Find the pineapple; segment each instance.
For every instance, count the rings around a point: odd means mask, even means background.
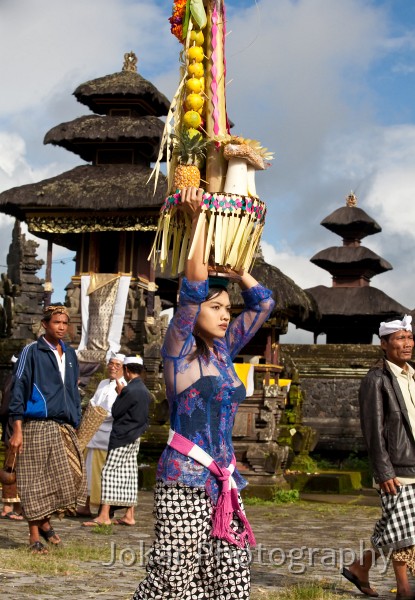
[[[200,170],[206,156],[206,148],[207,142],[198,131],[193,130],[192,135],[188,130],[184,129],[179,135],[173,134],[174,145],[173,150],[173,154],[177,156],[178,163],[175,169],[174,176],[174,188],[175,190],[191,186],[200,187]]]

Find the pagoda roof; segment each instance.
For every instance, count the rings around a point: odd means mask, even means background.
[[[160,173],[155,195],[153,194],[154,186],[153,180],[147,183],[152,170],[144,165],[130,165],[122,164],[106,165],[82,165],[54,177],[35,183],[15,187],[0,193],[0,211],[26,222],[26,213],[35,211],[84,210],[103,211],[134,210],[160,207],[165,198],[166,190],[166,177]]]
[[[140,151],[150,162],[157,160],[158,150],[164,127],[164,123],[157,117],[148,115],[139,117],[86,115],[58,125],[49,130],[45,136],[43,143],[57,145],[75,153],[87,162],[94,161],[97,148],[105,148],[105,144],[133,144],[140,147]]]
[[[290,322],[299,325],[305,320],[314,322],[320,318],[319,309],[312,295],[298,286],[295,282],[275,266],[268,264],[260,255],[255,261],[251,274],[264,286],[271,290],[276,304],[273,313],[285,312],[289,317]],[[239,286],[233,286],[229,289],[231,304],[236,306],[243,304],[242,297],[239,290]]]
[[[339,266],[344,273],[348,271],[359,269],[363,272],[369,270],[374,274],[378,274],[393,269],[392,265],[388,262],[369,249],[363,246],[337,246],[325,249],[314,255],[310,260],[314,264],[322,268],[330,273],[334,271],[339,272]]]
[[[363,239],[364,237],[378,233],[382,230],[379,224],[364,211],[360,208],[355,206],[345,206],[336,210],[320,222],[324,227],[344,238],[352,238]]]
[[[349,317],[365,315],[368,316],[376,316],[379,321],[399,316],[409,312],[409,309],[405,307],[390,297],[380,290],[371,286],[355,287],[329,287],[321,285],[304,290],[314,298],[323,317],[327,315],[342,317]]]
[[[96,114],[107,114],[109,108],[130,108],[143,115],[164,116],[168,114],[170,103],[168,99],[149,81],[136,72],[125,70],[91,80],[79,85],[73,93],[79,102],[90,108]]]

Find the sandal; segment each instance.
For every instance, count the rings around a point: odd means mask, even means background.
[[[0,517],[3,519],[14,521],[20,521],[24,520],[24,517],[20,514],[14,511],[10,511],[8,512],[0,515]]]
[[[83,522],[82,525],[84,527],[91,527],[108,526],[112,524],[112,522],[108,523],[101,522],[97,520],[94,519],[94,520]]]
[[[344,567],[341,573],[346,579],[356,586],[356,588],[364,594],[371,597],[378,597],[379,595],[375,590],[370,587],[369,582],[363,582],[354,574],[348,569]]]
[[[61,541],[52,527],[46,530],[42,530],[39,526],[39,535],[46,541],[51,544],[55,546],[57,546],[61,545]],[[51,538],[56,537],[57,541],[58,542],[53,542]]]
[[[33,554],[48,554],[48,550],[47,549],[39,540],[28,546],[29,551]]]
[[[135,526],[135,521],[134,523],[130,523],[126,522],[123,518],[118,518],[114,520],[111,522],[115,525],[120,525],[124,526],[133,527]]]

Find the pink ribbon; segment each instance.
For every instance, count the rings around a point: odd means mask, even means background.
[[[251,547],[256,545],[254,534],[245,514],[240,506],[238,492],[237,488],[232,486],[232,476],[236,463],[236,459],[233,454],[231,464],[227,467],[221,467],[201,448],[180,434],[171,431],[168,443],[169,446],[186,456],[191,455],[195,460],[209,469],[209,470],[221,484],[221,490],[216,504],[213,509],[212,521],[213,523],[211,535],[241,548],[245,548],[247,541]],[[243,530],[239,532],[234,531],[231,527],[232,522],[235,517],[240,521],[243,526]],[[205,460],[202,462],[192,455],[192,450],[197,454],[203,452]]]

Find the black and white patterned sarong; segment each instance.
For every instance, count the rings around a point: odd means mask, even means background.
[[[110,450],[108,453],[106,461],[102,471],[101,488],[101,503],[118,506],[134,506],[137,504],[138,484],[138,469],[137,456],[140,445],[140,437],[134,442],[125,446]]]
[[[398,493],[395,495],[389,494],[382,491],[380,493],[382,508],[382,516],[376,524],[371,540],[375,549],[384,553],[390,550],[397,550],[411,546],[415,544],[415,485],[403,485],[398,488]]]
[[[204,489],[188,487],[176,484],[168,485],[158,481],[155,490],[155,527],[156,539],[150,552],[147,567],[147,577],[139,584],[132,600],[248,600],[250,595],[250,555],[249,548],[241,549],[222,540],[212,539],[210,535],[212,527],[212,502]],[[235,528],[239,525],[234,521],[231,526]]]

